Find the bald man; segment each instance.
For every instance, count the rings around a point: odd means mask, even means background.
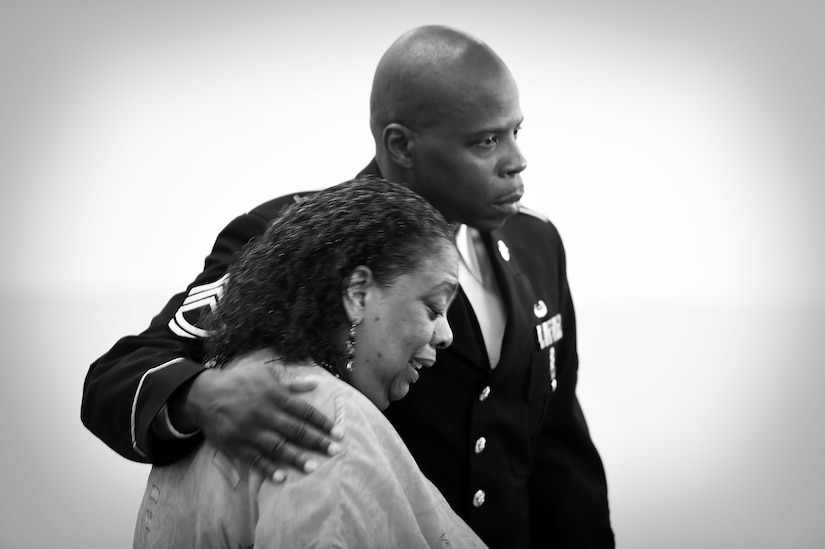
[[[454,226],[461,258],[460,291],[447,314],[455,336],[452,347],[438,351],[437,366],[425,372],[405,398],[390,405],[387,414],[425,473],[443,493],[454,509],[491,547],[613,547],[604,470],[576,397],[578,361],[574,310],[567,282],[564,250],[557,230],[547,219],[518,205],[524,191],[521,175],[527,164],[516,142],[522,119],[517,85],[503,61],[484,43],[456,29],[429,25],[411,30],[393,43],[378,63],[371,96],[371,125],[376,158],[362,171],[406,184],[437,207]],[[185,291],[173,297],[142,334],[123,338],[91,366],[84,387],[82,416],[85,426],[127,459],[162,464],[181,459],[205,436],[219,448],[269,475],[291,465],[310,473],[317,466],[312,451],[336,453],[340,435],[328,420],[301,400],[300,393],[314,388],[311,380],[284,385],[266,372],[204,368],[200,315],[220,298],[222,278],[237,252],[300,194],[272,200],[233,220],[220,235],[201,272]]]

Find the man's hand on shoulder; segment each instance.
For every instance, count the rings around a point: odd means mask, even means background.
[[[276,480],[283,478],[283,462],[309,473],[318,465],[310,453],[314,451],[331,455],[337,453],[340,447],[335,440],[341,437],[331,420],[296,395],[315,389],[315,380],[297,380],[284,384],[273,369],[236,367],[225,369],[208,368],[177,394],[170,406],[171,420],[177,429],[185,432],[199,429],[209,441],[228,455],[249,465]]]

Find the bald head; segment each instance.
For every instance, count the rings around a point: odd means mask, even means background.
[[[523,190],[520,174],[527,164],[516,141],[523,120],[516,83],[501,59],[483,42],[460,31],[440,26],[425,26],[409,31],[393,43],[381,59],[376,70],[371,98],[371,126],[375,142],[375,158],[382,176],[392,181],[404,184],[425,198],[451,222],[463,223],[486,232],[499,227],[515,212]]]
[[[510,78],[509,72],[501,59],[483,42],[463,32],[443,26],[426,26],[416,28],[404,34],[391,45],[379,62],[374,78],[370,106],[371,116],[370,125],[377,144],[380,140],[383,129],[390,123],[398,123],[417,129],[428,127],[447,114],[460,108],[465,97],[481,83],[503,77]]]

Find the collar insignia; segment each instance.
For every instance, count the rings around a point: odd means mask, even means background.
[[[508,246],[501,240],[497,240],[497,247],[500,254],[503,259],[508,262],[510,261],[510,252]]]

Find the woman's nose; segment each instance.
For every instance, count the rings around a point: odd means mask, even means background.
[[[433,333],[433,337],[430,344],[437,349],[443,349],[449,346],[453,340],[453,333],[445,314],[445,316],[438,317],[436,327]]]

